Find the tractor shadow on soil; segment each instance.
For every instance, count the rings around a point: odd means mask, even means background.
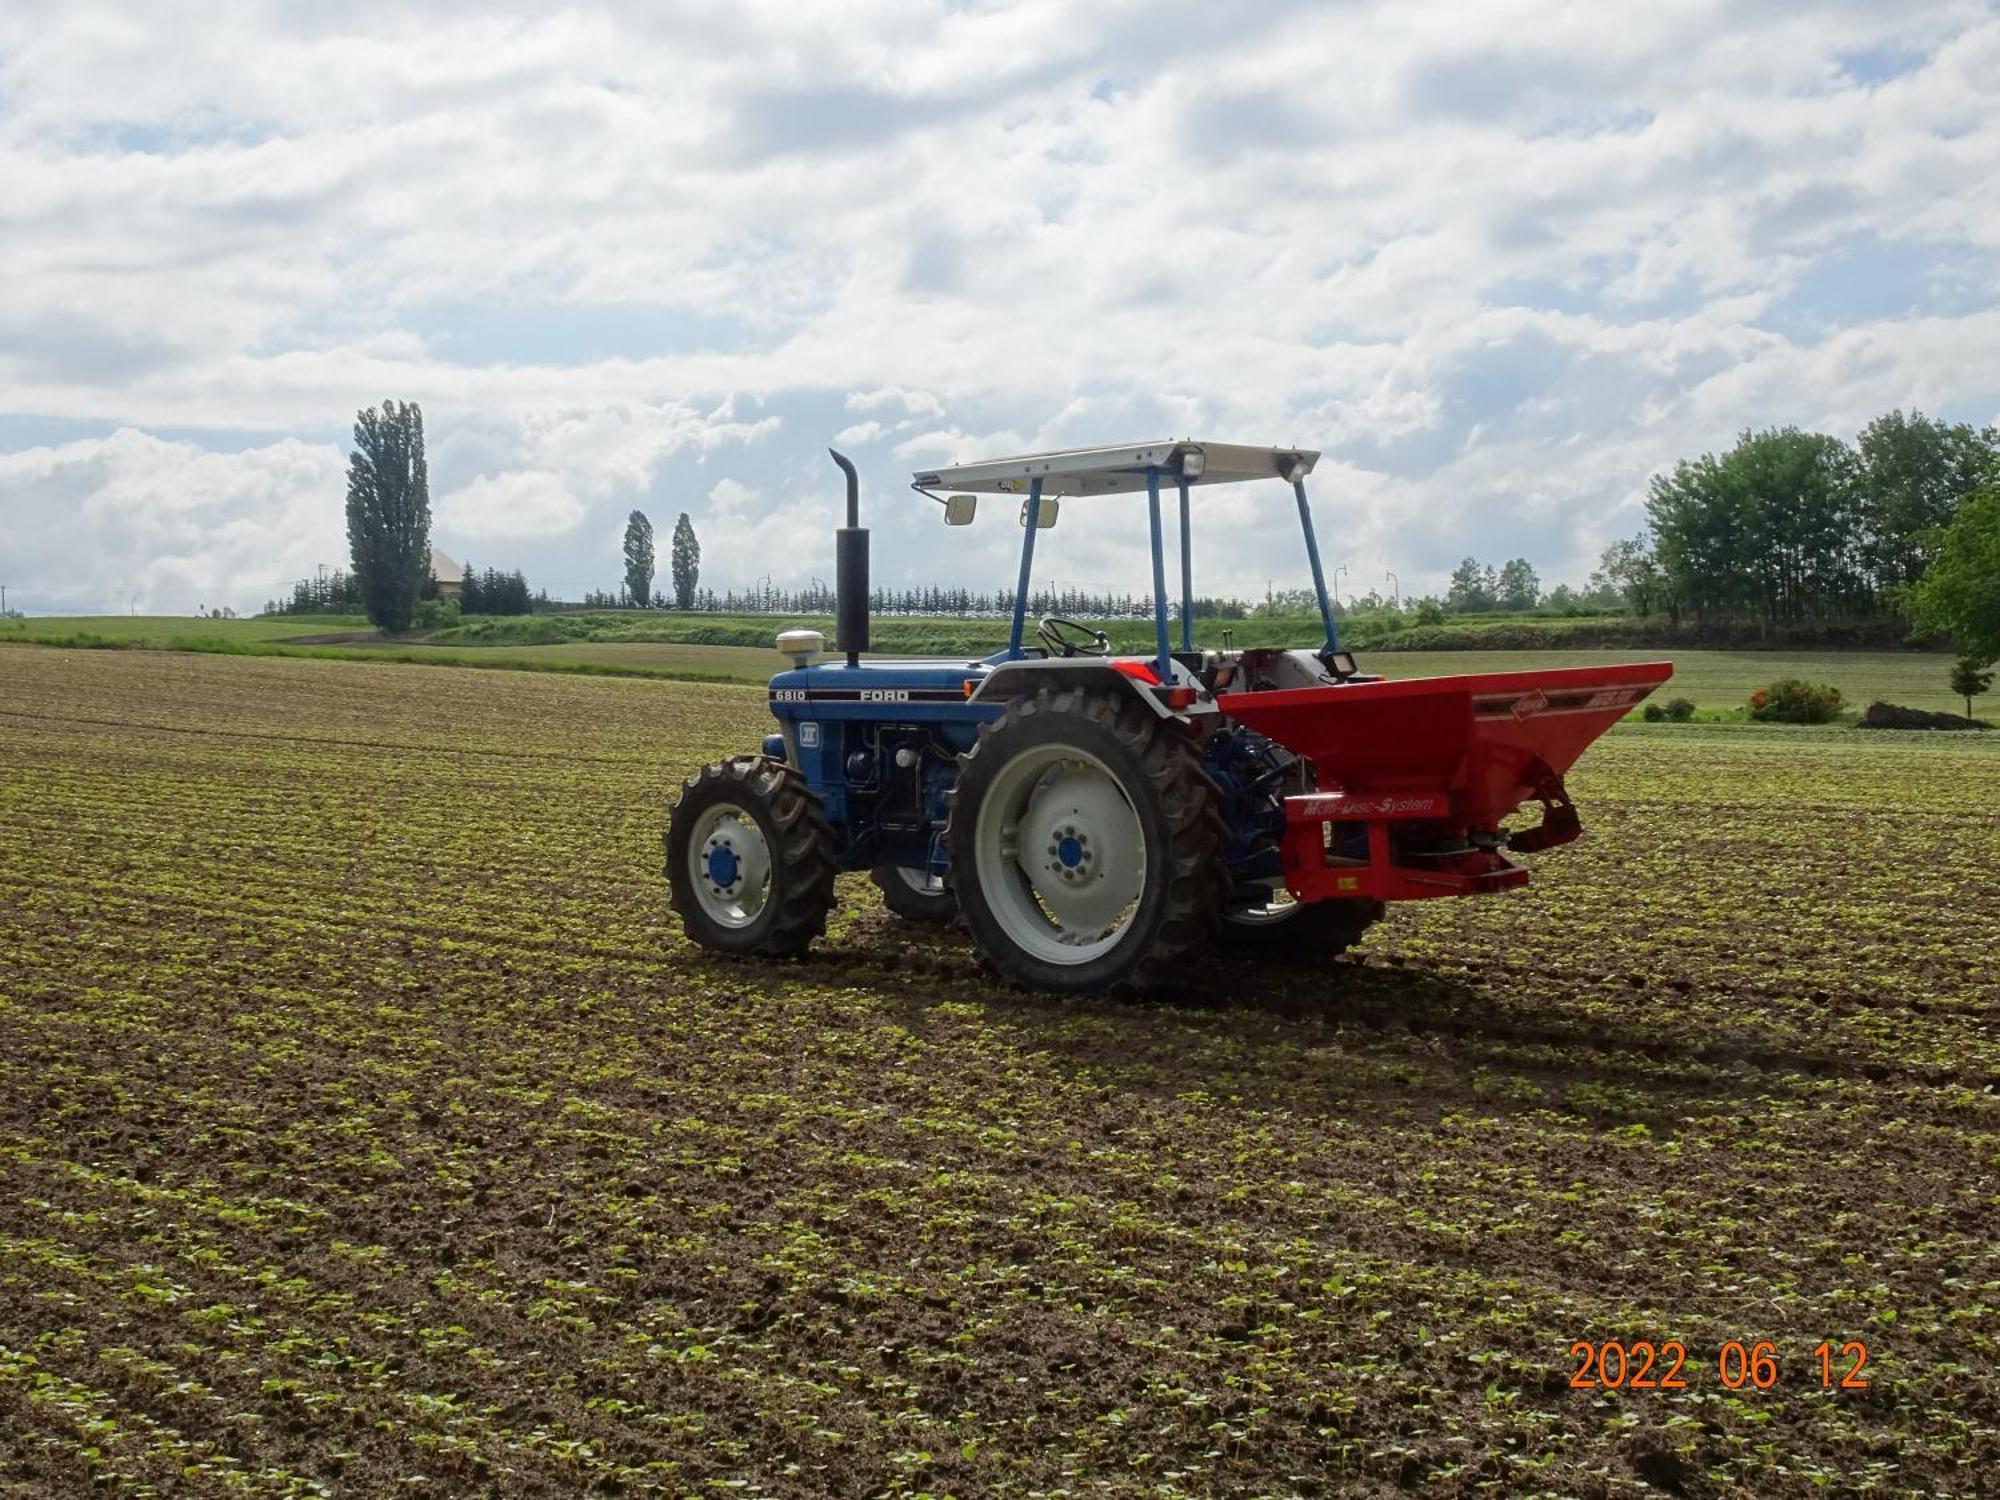
[[[1539,1007],[1532,995],[1514,1002],[1505,978],[1473,980],[1387,961],[1347,957],[1323,964],[1205,959],[1194,964],[1171,990],[1145,1002],[1053,997],[1012,988],[982,969],[961,934],[922,932],[871,913],[857,915],[836,940],[784,972],[788,981],[861,988],[918,1035],[933,1028],[940,1004],[974,1004],[1010,1045],[1076,1074],[1115,1079],[1120,1088],[1171,1096],[1197,1089],[1224,1090],[1247,1108],[1348,1112],[1363,1097],[1427,1119],[1469,1109],[1493,1116],[1555,1106],[1612,1127],[1640,1122],[1657,1131],[1730,1098],[1746,1100],[1829,1071],[1863,1071],[1845,1060],[1802,1057],[1764,1047],[1752,1026],[1724,1036],[1663,1037],[1658,1026],[1619,1032]],[[758,970],[702,957],[740,983]]]

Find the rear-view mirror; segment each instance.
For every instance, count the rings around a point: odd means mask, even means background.
[[[1059,511],[1059,502],[1055,497],[1045,496],[1040,498],[1037,509],[1037,529],[1049,529],[1056,524]],[[1027,524],[1029,504],[1024,501],[1021,510],[1020,523],[1024,528]]]
[[[944,501],[944,523],[949,526],[964,526],[972,523],[976,514],[977,496],[970,494],[957,494],[946,497]]]

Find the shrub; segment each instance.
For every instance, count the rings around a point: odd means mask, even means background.
[[[1664,721],[1667,717],[1666,709],[1657,702],[1648,702],[1643,709],[1642,717],[1646,722],[1655,723]]]
[[[412,628],[427,630],[437,630],[456,625],[460,616],[460,607],[458,599],[447,597],[419,601],[412,620]]]
[[[1836,688],[1799,679],[1783,679],[1752,694],[1749,707],[1751,718],[1761,722],[1818,724],[1832,722],[1841,707],[1841,694]]]
[[[1664,717],[1669,721],[1682,723],[1689,722],[1695,713],[1696,705],[1692,700],[1683,697],[1670,700],[1664,707]]]

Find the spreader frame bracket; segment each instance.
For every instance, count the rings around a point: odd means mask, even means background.
[[[1469,849],[1421,869],[1395,861],[1390,826],[1398,822],[1454,823],[1456,816],[1452,795],[1445,792],[1397,792],[1359,793],[1324,791],[1285,798],[1286,828],[1281,844],[1281,863],[1288,890],[1299,901],[1344,900],[1398,901],[1493,892],[1527,884],[1530,873],[1495,850]],[[1360,823],[1366,826],[1368,855],[1365,860],[1329,854],[1325,826],[1332,823]]]
[[[1579,815],[1567,794],[1562,777],[1542,765],[1535,780],[1533,799],[1543,804],[1543,819],[1537,826],[1509,834],[1506,843],[1510,850],[1522,853],[1533,853],[1573,841],[1580,836],[1582,829]]]

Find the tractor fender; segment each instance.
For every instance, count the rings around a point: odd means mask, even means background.
[[[1130,696],[1160,718],[1179,719],[1183,717],[1105,658],[1029,658],[999,663],[986,675],[971,696],[969,702],[1002,704],[1019,695],[1033,693],[1041,687],[1077,686],[1111,691]],[[1175,663],[1176,682],[1194,680],[1179,664]]]

